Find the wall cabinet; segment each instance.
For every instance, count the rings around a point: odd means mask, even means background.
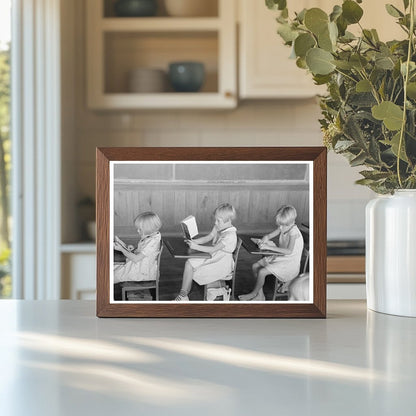
[[[93,109],[214,108],[234,108],[237,102],[236,33],[236,9],[234,0],[206,0],[218,3],[217,16],[187,17],[171,17],[163,14],[153,17],[115,17],[108,2],[101,0],[88,0],[86,4],[87,10],[87,97],[88,107]],[[141,93],[129,92],[127,79],[131,71],[143,68],[167,71],[170,63],[180,61],[198,61],[204,64],[206,75],[204,85],[198,93],[178,93],[168,88],[156,93]]]
[[[282,40],[277,34],[277,24],[275,20],[277,12],[268,10],[263,1],[239,0],[239,92],[240,98],[246,99],[253,98],[276,98],[283,99],[312,97],[326,92],[324,85],[319,87],[314,85],[310,74],[296,66],[295,61],[289,58],[292,50],[283,44]],[[383,4],[376,0],[367,0],[360,5],[364,10],[364,15],[361,23],[364,27],[377,29],[381,40],[387,40],[395,38],[403,38],[403,33],[392,17],[388,15]],[[336,2],[329,0],[299,0],[288,4],[290,11],[299,11],[305,8],[319,7],[329,13],[335,4],[341,4],[341,1]],[[391,3],[396,5],[399,9],[403,8],[402,0],[393,0]],[[358,25],[352,25],[348,30],[359,33],[360,29]]]
[[[312,97],[322,92],[322,88],[314,85],[311,76],[301,69],[297,67],[294,60],[289,58],[291,51],[283,42],[277,34],[277,25],[275,20],[276,12],[267,9],[263,1],[239,0],[239,94],[242,99],[253,98],[277,98],[281,99],[288,98],[303,98]],[[298,0],[296,4],[296,10],[313,7],[324,7],[323,3],[329,1],[309,0]]]

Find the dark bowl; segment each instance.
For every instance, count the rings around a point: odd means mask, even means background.
[[[120,17],[144,17],[155,16],[157,11],[157,4],[156,0],[119,0],[115,3],[114,8],[115,14]]]
[[[194,62],[187,61],[183,62],[176,62],[169,64],[169,79],[174,90],[178,92],[196,92],[200,90],[204,82],[205,76],[205,71],[204,64],[200,62]]]

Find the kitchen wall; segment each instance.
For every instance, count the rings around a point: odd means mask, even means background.
[[[84,196],[95,196],[95,147],[100,146],[305,146],[321,145],[321,134],[318,121],[320,114],[316,100],[276,100],[240,102],[237,109],[230,111],[192,111],[188,110],[105,112],[90,111],[86,108],[85,43],[84,0],[75,0],[63,5],[64,23],[62,38],[63,47],[62,66],[63,139],[62,152],[63,185],[64,189],[62,206],[64,222],[62,230],[64,242],[75,241],[79,236],[78,227],[72,227],[77,217],[76,202]],[[360,169],[352,169],[342,157],[330,153],[328,160],[328,238],[364,238],[364,206],[373,194],[365,188],[354,184]]]

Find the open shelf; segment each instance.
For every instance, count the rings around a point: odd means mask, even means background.
[[[140,68],[147,68],[164,70],[166,81],[165,90],[155,94],[175,93],[168,80],[169,63],[181,61],[195,61],[203,63],[205,68],[205,80],[200,92],[176,94],[175,99],[181,99],[190,94],[194,95],[204,93],[218,93],[218,41],[216,32],[193,33],[183,32],[144,33],[128,32],[114,32],[105,34],[104,43],[105,65],[105,79],[104,94],[131,94],[128,85],[129,71]]]
[[[209,108],[213,109],[228,108],[235,108],[237,104],[236,43],[236,28],[235,3],[228,0],[211,0],[216,6],[217,11],[215,16],[191,17],[168,17],[162,8],[156,17],[114,17],[113,8],[113,1],[89,0],[86,5],[87,9],[87,97],[88,107],[92,109],[106,109]],[[179,93],[174,91],[168,81],[165,86],[158,88],[140,88],[140,91],[156,91],[149,93],[137,93],[138,88],[129,88],[129,75],[133,70],[148,69],[163,70],[167,76],[170,63],[185,61],[202,62],[205,70],[205,80],[199,92]]]

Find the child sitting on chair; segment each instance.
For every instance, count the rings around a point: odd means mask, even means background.
[[[241,301],[248,301],[252,300],[259,301],[265,301],[263,289],[266,275],[272,274],[283,284],[279,291],[285,292],[291,280],[298,276],[300,269],[300,264],[304,243],[302,235],[295,223],[297,215],[296,209],[293,206],[285,205],[278,210],[275,218],[278,228],[274,231],[264,236],[258,243],[260,249],[278,253],[277,255],[266,256],[252,266],[253,273],[256,279],[255,287],[250,293],[238,296]],[[279,235],[278,245],[272,244],[268,241]]]
[[[140,214],[134,219],[134,224],[140,237],[136,250],[133,246],[126,247],[124,243],[117,237],[115,237],[114,248],[124,254],[126,258],[126,263],[121,265],[115,265],[114,270],[114,283],[118,283],[126,281],[138,281],[155,280],[157,275],[157,257],[160,250],[161,236],[159,230],[162,224],[158,216],[152,212],[145,212]]]
[[[206,236],[196,239],[186,241],[191,249],[211,254],[211,258],[204,259],[198,258],[188,259],[185,265],[181,290],[175,300],[178,301],[189,301],[188,295],[191,289],[193,279],[200,285],[206,285],[219,280],[227,280],[231,279],[234,266],[233,253],[236,248],[237,242],[237,231],[232,222],[236,215],[234,207],[227,203],[223,203],[214,210],[215,224],[211,232]],[[213,243],[209,246],[203,246],[209,242]]]

